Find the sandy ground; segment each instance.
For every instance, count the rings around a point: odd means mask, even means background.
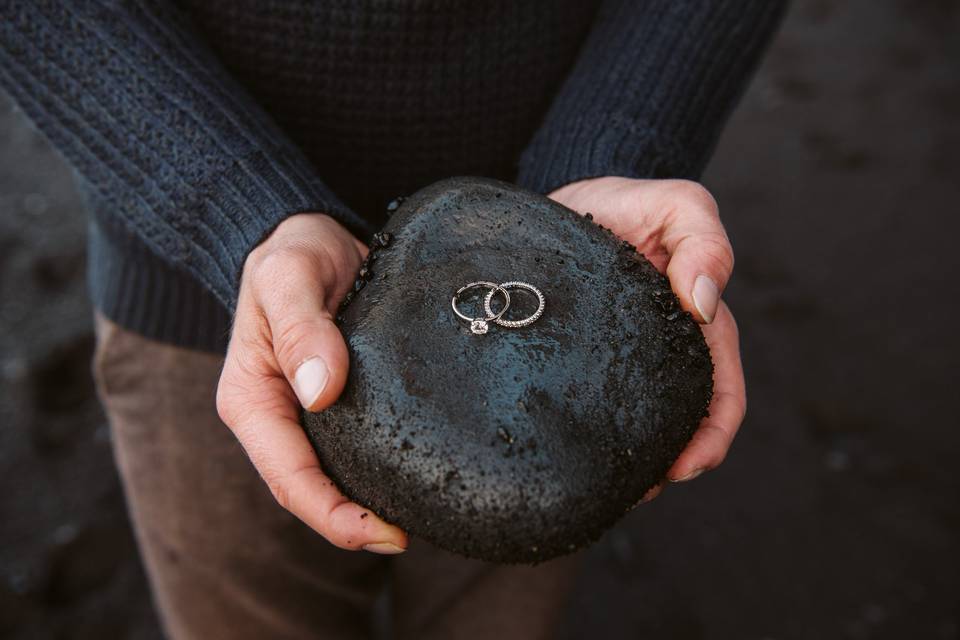
[[[955,468],[960,443],[957,392],[960,232],[960,4],[950,0],[799,0],[724,138],[704,182],[716,193],[737,252],[738,267],[727,297],[740,322],[750,403],[747,421],[724,467],[689,485],[669,487],[660,499],[635,511],[591,550],[562,638],[959,638],[960,629],[960,477]],[[93,395],[88,362],[92,345],[90,311],[83,294],[83,221],[68,171],[5,100],[0,100],[0,411],[0,478],[0,635],[12,638],[159,638],[110,457],[108,434]]]

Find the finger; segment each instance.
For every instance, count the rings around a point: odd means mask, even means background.
[[[636,508],[645,503],[650,502],[659,496],[662,492],[666,485],[666,481],[664,480],[653,486],[645,493],[641,499],[640,499],[630,507],[630,511]]]
[[[663,206],[669,213],[663,223],[662,242],[670,257],[666,273],[684,308],[692,313],[700,322],[709,324],[715,318],[721,294],[729,279],[734,265],[733,251],[720,219],[716,202],[707,190],[695,182],[670,180],[665,183],[661,195],[665,200]]]
[[[703,420],[690,442],[668,472],[667,477],[674,482],[691,480],[705,471],[715,468],[722,462],[743,420],[746,409],[745,385],[740,357],[737,327],[729,308],[721,301],[714,323],[703,329],[714,364],[714,394],[709,409],[709,416]]]
[[[647,491],[643,497],[638,504],[646,503],[651,501],[658,497],[662,492],[665,487],[665,483],[666,482],[662,481]]]
[[[256,277],[262,281],[256,289],[257,301],[265,316],[278,365],[304,408],[313,411],[319,411],[333,404],[345,386],[349,362],[347,347],[329,309],[339,301],[331,301],[322,283],[324,271],[330,269],[309,258],[295,254],[282,255],[272,262],[260,266]]]
[[[285,382],[279,378],[260,380],[251,394],[240,394],[230,397],[231,376],[235,374],[227,365],[221,385],[227,389],[223,402],[234,401],[231,411],[221,411],[235,418],[229,425],[273,494],[278,503],[337,547],[356,550],[364,547],[380,553],[399,553],[407,547],[407,535],[396,526],[387,523],[367,509],[350,501],[322,471],[316,455],[297,420],[297,408],[284,393]]]

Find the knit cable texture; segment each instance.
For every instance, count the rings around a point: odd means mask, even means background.
[[[784,9],[783,0],[420,0],[0,0],[0,82],[35,125],[75,167],[92,212],[89,269],[93,303],[115,322],[151,338],[214,351],[224,350],[245,256],[285,218],[304,210],[329,213],[363,239],[382,223],[386,202],[446,176],[471,174],[502,178],[543,193],[575,180],[605,175],[697,178]]]

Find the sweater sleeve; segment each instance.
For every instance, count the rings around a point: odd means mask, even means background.
[[[92,190],[110,205],[112,222],[135,234],[153,253],[197,279],[229,309],[234,308],[244,258],[281,220],[297,212],[316,211],[331,214],[357,233],[367,232],[365,223],[342,203],[316,175],[308,160],[230,76],[191,30],[187,18],[168,0],[0,0],[0,82],[44,136],[65,156]]]
[[[722,128],[780,20],[787,2],[782,0],[604,0],[572,70],[552,104],[545,119],[519,160],[518,184],[545,194],[575,180],[611,175],[639,178],[698,178],[713,151]]]

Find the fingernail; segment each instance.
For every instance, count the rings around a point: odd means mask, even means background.
[[[403,553],[405,549],[388,542],[382,542],[378,543],[372,543],[361,546],[366,551],[381,554],[398,554]]]
[[[719,301],[719,290],[715,282],[709,277],[705,275],[699,275],[696,279],[692,292],[692,296],[694,304],[703,319],[705,323],[711,323],[715,315]]]
[[[671,482],[684,482],[692,480],[702,474],[706,470],[703,468],[698,468],[679,478],[671,479]]]
[[[294,389],[303,408],[308,408],[313,405],[326,386],[329,376],[328,368],[321,357],[311,357],[300,364],[295,373],[294,380]]]

